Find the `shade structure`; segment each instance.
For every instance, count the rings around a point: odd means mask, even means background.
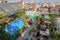
[[[50,18],[47,14],[45,17],[46,20],[50,20]]]
[[[27,15],[27,17],[33,19],[37,18],[37,16],[31,15]]]
[[[20,9],[21,8],[19,4],[15,3],[10,3],[6,4],[5,2],[5,4],[1,3],[0,6],[0,14],[3,13],[4,13],[8,16],[10,16],[16,13],[18,9],[19,11]],[[24,9],[24,8],[23,7],[23,9]]]
[[[39,17],[43,20],[50,20],[50,19],[49,15],[43,15],[45,16],[41,16]]]
[[[11,22],[8,27],[8,28],[4,30],[11,35],[14,35],[15,32],[21,29],[24,25],[24,21],[22,20],[16,20],[12,22]]]

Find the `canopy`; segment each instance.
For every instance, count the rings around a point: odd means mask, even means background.
[[[44,15],[44,16],[39,17],[44,20],[50,20],[50,17],[48,15]]]
[[[4,30],[9,33],[11,35],[12,35],[17,31],[21,29],[24,25],[24,21],[22,20],[16,20],[12,22],[11,22],[8,27],[8,28]]]
[[[38,16],[31,15],[27,15],[28,18],[34,19]]]

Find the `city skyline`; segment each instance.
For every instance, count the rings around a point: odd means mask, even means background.
[[[8,2],[21,2],[19,1],[29,2],[33,1],[34,2],[51,2],[49,3],[54,2],[52,3],[60,2],[60,0],[56,1],[58,0],[8,0]]]

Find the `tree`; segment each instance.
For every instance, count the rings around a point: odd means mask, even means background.
[[[36,20],[36,25],[37,27],[40,22],[40,16],[38,16]]]
[[[34,28],[31,29],[33,30],[30,30],[29,34],[33,36],[35,35],[36,29]]]

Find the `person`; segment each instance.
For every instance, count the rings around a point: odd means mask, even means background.
[[[46,21],[42,21],[40,24],[40,35],[42,35],[43,39],[48,40],[49,36],[49,30],[46,23],[44,22]]]
[[[55,36],[56,34],[59,35],[59,33],[56,27],[54,32]]]
[[[45,16],[43,14],[41,18],[40,17],[41,20],[45,20]]]
[[[39,38],[40,36],[40,31],[37,31],[36,34],[37,40],[41,39]]]
[[[45,35],[43,35],[44,39],[47,40],[48,40],[49,36],[49,29],[47,28],[45,32]]]
[[[42,21],[40,24],[41,27],[40,28],[41,31],[45,31],[46,30],[46,26],[45,21]]]
[[[30,25],[27,26],[30,27]]]
[[[32,20],[31,18],[29,21],[30,26],[31,25],[33,21]]]
[[[55,26],[54,30],[53,34],[54,32],[54,38],[57,39],[59,35],[59,33],[56,27]]]

